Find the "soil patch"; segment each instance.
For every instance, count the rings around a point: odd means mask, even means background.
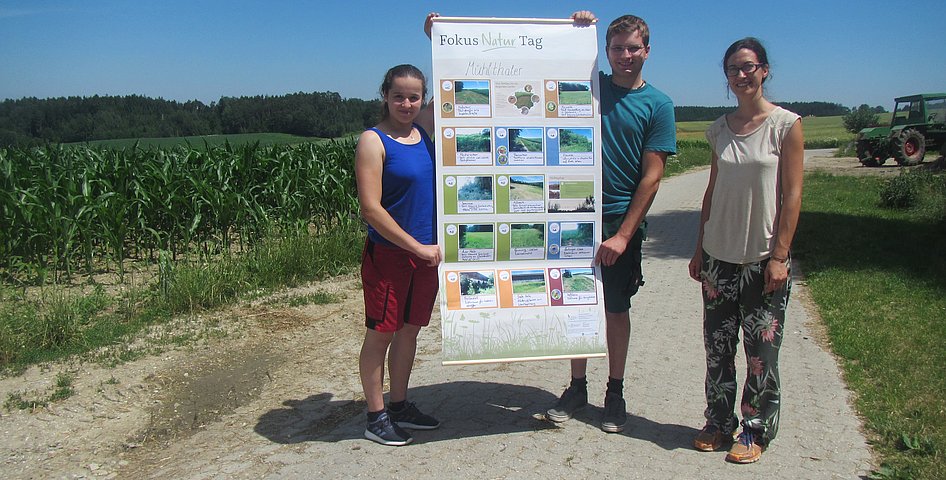
[[[944,158],[933,155],[928,155],[925,161],[919,165],[907,167],[901,167],[891,160],[878,167],[864,167],[856,157],[833,157],[834,149],[806,151],[805,171],[819,171],[837,175],[865,176],[865,175],[886,177],[899,175],[901,171],[920,170],[940,171],[944,169]]]
[[[4,446],[0,451],[0,465],[6,478],[117,478],[157,471],[166,461],[162,452],[181,439],[200,434],[210,426],[222,422],[239,427],[259,422],[259,411],[286,401],[280,397],[294,391],[305,400],[313,379],[357,378],[357,353],[363,329],[360,279],[353,274],[291,290],[207,316],[194,316],[152,329],[133,344],[150,354],[112,368],[82,359],[36,366],[17,376],[0,379],[0,397],[7,399],[16,394],[39,399],[53,390],[57,375],[65,373],[73,377],[73,396],[34,411],[2,409],[0,415]],[[185,346],[155,346],[146,339],[165,338],[179,331],[211,330],[215,332]],[[306,427],[316,432],[329,428],[334,417],[345,419],[364,408],[363,402],[348,400],[346,408],[324,409],[325,420]],[[322,305],[287,306],[289,299],[309,295],[317,291],[331,293],[339,302]],[[282,422],[271,422],[263,436],[285,433],[294,420],[288,417]],[[356,390],[326,386],[325,391],[343,392],[350,400],[360,395]],[[90,357],[108,357],[99,352]]]

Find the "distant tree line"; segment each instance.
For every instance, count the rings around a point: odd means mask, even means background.
[[[65,97],[45,99],[29,98],[0,101],[0,146],[72,142],[124,138],[142,138],[243,133],[284,133],[312,137],[338,137],[350,132],[357,132],[376,124],[380,118],[380,102],[376,100],[346,99],[334,92],[300,93],[281,96],[223,97],[218,102],[207,105],[197,100],[182,102],[151,98],[137,95],[121,96]]]
[[[847,114],[852,110],[837,103],[821,102],[774,102],[784,108],[803,116],[841,116]],[[731,106],[727,107],[675,106],[675,121],[708,121],[713,120],[735,109]],[[884,107],[878,106],[871,109],[876,113],[885,113]]]
[[[46,99],[28,98],[0,101],[0,146],[31,145],[125,138],[142,138],[244,133],[284,133],[302,136],[331,138],[366,129],[379,121],[380,101],[354,98],[343,98],[336,92],[301,92],[280,96],[225,97],[208,105],[196,100],[181,102],[135,95],[121,96],[63,97]],[[836,116],[849,114],[852,110],[837,103],[819,102],[784,102],[780,105],[803,116]],[[731,111],[733,107],[676,106],[676,121],[709,121]],[[870,109],[876,113],[884,113],[880,106]]]

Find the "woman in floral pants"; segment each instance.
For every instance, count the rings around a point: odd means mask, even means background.
[[[737,385],[734,360],[741,329],[747,362],[747,376],[739,409],[742,415],[742,430],[726,457],[729,462],[754,463],[777,434],[779,420],[780,393],[778,359],[791,283],[789,252],[800,212],[803,169],[803,138],[800,117],[769,102],[763,95],[763,84],[769,75],[768,54],[757,39],[749,37],[732,43],[723,58],[723,69],[739,105],[735,111],[721,117],[708,128],[706,136],[713,150],[710,180],[704,197],[697,248],[689,264],[689,275],[703,285],[704,317],[704,341],[707,369],[705,384],[707,407],[705,411],[706,424],[693,443],[698,450],[713,451],[731,443],[739,422],[735,414]]]
[[[704,254],[701,264],[701,275],[703,279],[704,319],[704,343],[706,351],[707,374],[705,384],[707,407],[704,415],[721,434],[730,438],[739,425],[738,418],[734,415],[737,385],[734,360],[738,346],[740,328],[747,359],[747,373],[740,408],[743,418],[743,427],[757,433],[756,441],[761,449],[776,436],[779,423],[780,390],[778,366],[778,355],[782,340],[786,308],[791,288],[790,271],[790,260],[784,262],[789,273],[788,280],[778,289],[768,294],[760,294],[765,288],[764,272],[771,259],[740,265],[721,261]],[[716,450],[720,445],[708,450]]]

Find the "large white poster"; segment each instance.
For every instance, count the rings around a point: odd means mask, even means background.
[[[604,356],[605,352],[603,295],[598,269],[591,264],[601,238],[601,149],[596,56],[598,51],[595,27],[576,27],[568,20],[455,18],[437,17],[432,27],[433,81],[437,167],[438,236],[445,253],[440,272],[444,364]]]

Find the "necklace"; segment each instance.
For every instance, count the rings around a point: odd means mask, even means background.
[[[391,138],[395,140],[401,139],[405,139],[412,142],[416,140],[415,132],[416,130],[412,124],[410,128],[408,135],[404,135],[391,125],[388,125],[380,129]]]
[[[407,141],[413,143],[415,140],[415,131],[412,126],[412,128],[408,136],[399,136],[399,138],[404,139],[405,137]],[[393,137],[391,137],[396,140],[398,139]]]

